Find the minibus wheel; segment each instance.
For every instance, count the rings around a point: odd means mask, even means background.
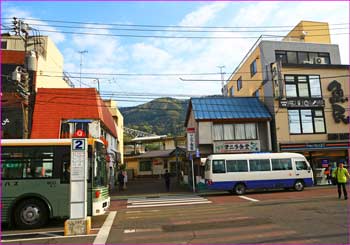
[[[41,200],[34,198],[30,199],[26,199],[19,202],[14,210],[15,224],[17,227],[25,229],[33,228],[37,228],[41,227],[47,223],[48,219],[48,210],[46,206]]]
[[[245,194],[246,190],[246,186],[242,183],[238,183],[234,188],[234,192],[238,195],[241,195]]]
[[[297,180],[294,185],[294,189],[297,191],[302,191],[304,188],[304,182],[300,180]]]

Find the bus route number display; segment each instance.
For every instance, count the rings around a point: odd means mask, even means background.
[[[71,166],[71,179],[74,180],[82,180],[84,179],[85,167],[87,163],[87,162],[86,139],[72,139],[72,150],[71,161],[72,159]]]

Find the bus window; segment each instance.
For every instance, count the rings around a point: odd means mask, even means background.
[[[255,160],[249,160],[250,170],[251,171],[271,171],[270,164],[270,160],[268,159],[259,159]]]
[[[297,170],[308,170],[308,166],[306,162],[304,161],[295,161],[296,169]]]
[[[281,170],[292,170],[292,166],[291,159],[271,159],[272,165],[272,170],[278,171]]]
[[[227,172],[248,172],[248,165],[247,160],[227,160],[226,162],[227,168]]]
[[[224,173],[226,172],[225,167],[225,161],[223,160],[214,160],[212,161],[213,167],[213,173]]]

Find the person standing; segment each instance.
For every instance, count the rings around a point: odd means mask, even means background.
[[[119,191],[122,191],[124,186],[124,177],[123,172],[121,169],[118,174],[117,181],[118,179],[119,189],[118,187]]]
[[[170,172],[169,174],[168,170],[165,170],[164,178],[165,180],[166,191],[169,192],[170,190]]]
[[[338,193],[338,197],[340,200],[341,196],[341,187],[343,190],[344,199],[347,200],[347,194],[346,185],[347,181],[350,177],[350,176],[346,168],[344,168],[344,164],[343,163],[339,163],[339,166],[333,171],[332,175],[335,179],[337,184]]]
[[[326,177],[328,184],[332,184],[332,170],[331,165],[328,165],[328,166],[324,172],[324,173],[326,176]]]
[[[124,180],[124,184],[123,189],[126,190],[127,188],[127,182],[128,180],[127,171],[124,170],[123,172]]]

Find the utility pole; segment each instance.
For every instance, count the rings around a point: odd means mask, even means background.
[[[224,75],[225,73],[221,70],[226,67],[224,66],[217,66],[220,70],[222,85],[222,95],[224,95]]]
[[[82,60],[83,54],[88,53],[88,51],[86,50],[81,50],[83,51],[78,51],[79,54],[80,52],[80,89],[81,87],[81,83],[82,69]]]

